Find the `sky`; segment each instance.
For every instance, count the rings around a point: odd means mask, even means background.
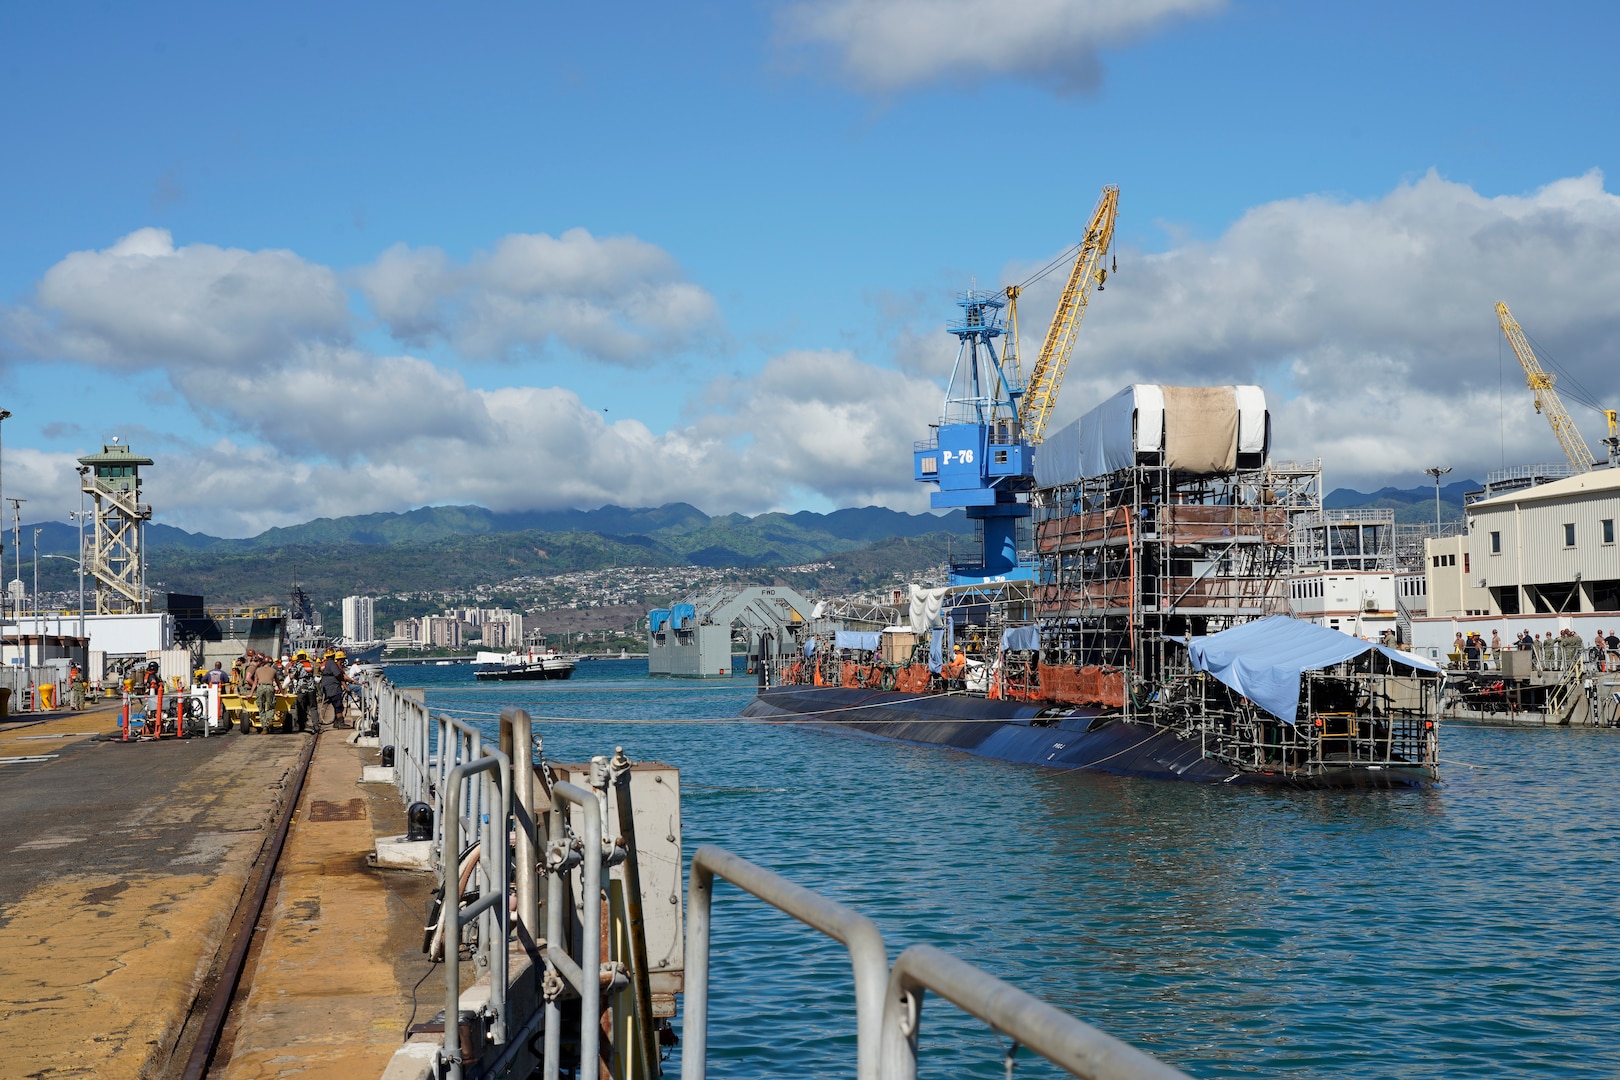
[[[145,489],[159,522],[230,537],[326,516],[470,502],[502,510],[689,502],[711,513],[928,504],[910,475],[910,446],[939,415],[956,343],[943,330],[961,290],[1015,283],[1077,241],[1103,185],[1121,186],[1115,274],[1087,312],[1052,424],[1066,423],[1128,383],[1260,383],[1269,395],[1276,457],[1322,459],[1326,487],[1419,486],[1435,464],[1462,478],[1562,455],[1499,331],[1492,305],[1502,299],[1563,375],[1569,408],[1595,450],[1606,430],[1592,404],[1620,404],[1620,171],[1615,113],[1620,8],[1610,4],[1380,3],[1325,5],[1243,0],[765,0],[727,4],[13,4],[0,7],[0,206],[0,389],[3,495],[28,499],[23,520],[62,519],[79,505],[73,460],[117,436],[154,459]],[[1039,340],[1062,281],[1050,276],[1020,302],[1027,351]]]

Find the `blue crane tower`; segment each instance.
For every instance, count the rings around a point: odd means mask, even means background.
[[[946,328],[960,340],[958,355],[945,396],[943,415],[929,440],[915,444],[914,479],[939,486],[930,496],[933,508],[964,508],[968,518],[978,523],[982,539],[982,559],[971,565],[952,564],[950,579],[952,586],[1033,579],[1033,565],[1021,557],[1018,547],[1019,521],[1031,515],[1028,503],[1019,497],[1033,486],[1033,447],[1024,439],[1018,406],[1024,388],[1008,379],[994,342],[1005,334],[1000,315],[1006,304],[1005,293],[970,290],[957,301],[964,314],[960,322]]]

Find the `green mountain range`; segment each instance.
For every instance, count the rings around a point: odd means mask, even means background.
[[[788,575],[807,584],[825,574],[850,583],[938,564],[954,539],[973,531],[961,512],[939,516],[870,507],[815,513],[710,516],[686,503],[652,508],[605,507],[589,511],[498,513],[476,506],[430,507],[402,513],[319,519],[241,539],[220,538],[154,523],[147,532],[149,579],[156,590],[203,594],[216,603],[274,602],[284,598],[294,580],[315,596],[442,590],[456,592],[513,579],[619,566],[691,566],[777,569],[834,561],[834,566]],[[40,553],[73,554],[77,545],[77,531],[67,525],[41,523]],[[72,589],[74,566],[55,558],[39,564],[43,590]],[[23,527],[23,574],[30,574],[33,526]]]
[[[470,505],[319,519],[241,539],[222,538],[155,523],[148,527],[149,576],[156,590],[204,594],[213,603],[280,602],[295,581],[316,597],[434,591],[460,592],[517,578],[623,566],[704,566],[766,570],[799,586],[837,591],[864,589],[897,573],[908,576],[941,563],[974,530],[960,511],[944,515],[910,514],[873,506],[818,513],[711,516],[686,503],[673,503],[658,507],[501,513]],[[1339,488],[1323,499],[1328,509],[1390,507],[1401,521],[1432,521],[1434,488],[1385,488],[1369,493]],[[77,549],[77,530],[66,524],[47,522],[22,527],[22,576],[30,580],[35,528],[41,555],[72,555]],[[39,583],[46,592],[74,588],[74,564],[60,558],[39,560]],[[1441,487],[1442,515],[1451,520],[1461,515],[1463,494],[1480,486],[1466,479]],[[16,554],[6,534],[5,577],[17,573]]]

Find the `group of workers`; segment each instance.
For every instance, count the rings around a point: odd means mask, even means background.
[[[1527,627],[1513,642],[1512,649],[1531,653],[1532,665],[1539,670],[1561,670],[1578,657],[1584,658],[1597,672],[1620,670],[1620,636],[1614,631],[1598,630],[1588,646],[1574,630],[1566,628],[1556,632],[1533,635]],[[1492,629],[1489,644],[1478,631],[1456,634],[1452,650],[1461,665],[1470,670],[1481,670],[1490,659],[1505,650],[1499,631]]]
[[[344,725],[344,696],[350,680],[346,671],[347,657],[343,649],[327,648],[318,663],[308,650],[300,650],[279,660],[251,649],[235,661],[227,674],[220,661],[203,677],[206,684],[253,699],[256,714],[242,713],[242,731],[265,730],[277,713],[276,702],[279,694],[293,697],[289,718],[297,731]]]

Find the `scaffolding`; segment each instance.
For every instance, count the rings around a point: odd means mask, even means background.
[[[1033,603],[1043,636],[1042,677],[1046,682],[1061,669],[1130,674],[1103,703],[1125,707],[1135,692],[1156,684],[1174,665],[1173,638],[1215,633],[1236,623],[1287,611],[1286,579],[1294,564],[1293,525],[1301,516],[1320,513],[1320,462],[1277,462],[1213,475],[1189,475],[1158,464],[1142,464],[1035,492],[1035,549],[1040,564]]]

